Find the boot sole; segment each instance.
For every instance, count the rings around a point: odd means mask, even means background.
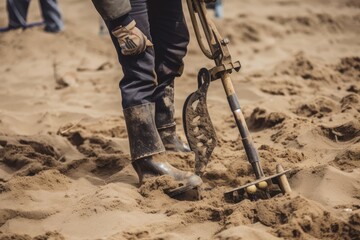
[[[173,189],[168,191],[166,194],[171,197],[176,197],[174,196],[180,195],[184,193],[194,189],[197,188],[198,188],[199,184],[198,186],[194,186],[190,185],[188,186],[184,186]]]
[[[173,197],[182,194],[186,192],[194,189],[197,188],[203,183],[200,177],[195,175],[191,178],[191,180],[186,185],[178,187],[179,188],[172,189],[168,191],[167,190],[167,194],[171,197]]]

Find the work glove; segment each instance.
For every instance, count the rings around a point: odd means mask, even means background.
[[[129,24],[125,26],[121,26],[113,30],[112,33],[117,39],[118,41],[123,55],[137,55],[145,51],[148,46],[153,46],[153,45],[148,39],[141,31],[141,30],[136,27],[136,23],[133,19]]]

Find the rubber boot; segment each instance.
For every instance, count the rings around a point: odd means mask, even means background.
[[[174,120],[174,111],[175,113],[174,104],[174,81],[172,83],[165,87],[163,95],[156,100],[156,110],[155,117],[156,125],[162,141],[167,151],[182,152],[190,152],[191,150],[188,144],[182,141],[176,133],[176,124]]]
[[[170,190],[167,194],[171,196],[175,196],[183,193],[193,189],[203,184],[201,178],[193,173],[180,170],[174,167],[162,158],[167,157],[159,155],[161,154],[156,154],[156,155],[133,161],[132,164],[134,168],[138,175],[140,184],[142,184],[147,177],[151,177],[164,175],[168,175],[172,177],[176,182],[178,187]]]
[[[170,191],[170,196],[174,196],[180,194],[197,187],[202,184],[201,178],[193,173],[180,170],[174,167],[168,163],[163,155],[159,154],[165,151],[165,149],[156,127],[154,118],[155,112],[155,103],[148,103],[124,109],[124,113],[128,134],[132,164],[139,178],[140,185],[143,183],[145,178],[149,176],[152,177],[154,176],[167,175],[171,176],[178,185],[178,187]]]

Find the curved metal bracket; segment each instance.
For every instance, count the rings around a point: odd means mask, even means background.
[[[207,69],[203,68],[199,71],[198,78],[198,83],[199,87],[197,91],[188,96],[183,107],[183,121],[185,133],[190,147],[195,154],[195,170],[196,174],[201,175],[204,173],[207,164],[213,151],[217,144],[217,140],[216,133],[209,115],[206,101],[207,93],[211,80],[210,72]]]

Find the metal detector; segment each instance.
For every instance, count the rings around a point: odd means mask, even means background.
[[[279,193],[290,193],[291,189],[285,174],[290,170],[283,171],[282,166],[278,165],[276,174],[269,176],[265,176],[259,160],[259,156],[248,129],[236,94],[230,76],[234,71],[238,72],[242,66],[239,61],[232,61],[228,48],[229,40],[221,37],[214,23],[207,15],[206,4],[215,0],[187,0],[188,7],[195,34],[200,48],[206,57],[215,61],[215,67],[210,69],[202,68],[198,74],[198,89],[187,97],[183,109],[183,120],[185,133],[190,146],[196,157],[195,171],[200,177],[204,173],[212,153],[217,144],[217,137],[207,109],[206,99],[209,86],[211,82],[216,80],[221,79],[228,101],[241,137],[245,152],[255,174],[256,180],[250,183],[228,191],[223,194],[227,201],[238,202],[244,199],[254,200],[271,198]],[[208,48],[205,47],[203,36],[205,36]],[[200,30],[201,25],[202,33]]]

